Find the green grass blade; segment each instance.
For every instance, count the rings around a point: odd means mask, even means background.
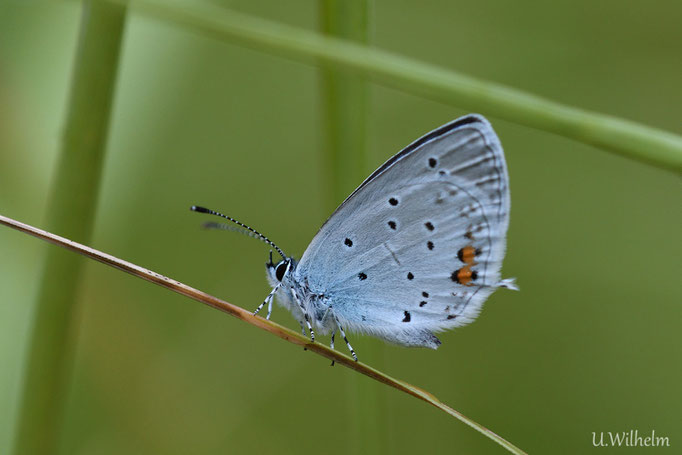
[[[321,118],[323,137],[321,150],[324,155],[327,187],[327,213],[331,213],[358,185],[369,173],[367,155],[368,84],[365,75],[347,71],[342,68],[323,65],[320,71]],[[351,375],[347,383],[348,405],[351,414],[349,420],[352,432],[349,438],[350,446],[347,451],[354,454],[363,452],[377,454],[388,453],[386,428],[387,404],[386,390],[377,382],[369,381],[359,375]],[[369,36],[371,3],[367,0],[319,0],[320,28],[323,34],[367,45]],[[378,368],[382,368],[384,349],[381,343],[375,342],[362,347],[363,358]]]
[[[365,76],[335,68],[323,67],[320,72],[320,89],[323,138],[322,149],[325,156],[326,172],[331,190],[326,205],[330,213],[352,192],[367,175],[366,144],[367,103],[368,96]],[[368,5],[366,0],[339,1],[335,0],[320,0],[320,19],[322,32],[326,35],[334,36],[366,44],[368,36]]]
[[[219,39],[312,63],[323,62],[366,74],[372,81],[462,108],[553,133],[602,148],[613,153],[676,172],[682,172],[682,138],[678,135],[634,122],[565,105],[514,89],[472,77],[444,68],[370,47],[208,5],[177,6],[138,0],[130,3],[140,11],[155,17],[178,24]]]
[[[81,24],[63,140],[49,205],[47,223],[51,230],[88,242],[92,230],[108,128],[126,8],[119,5],[86,0],[83,4]],[[39,287],[30,336],[14,448],[15,455],[55,453],[61,417],[62,401],[66,394],[70,360],[68,339],[79,275],[83,259],[60,249],[50,248],[47,252],[42,278]]]

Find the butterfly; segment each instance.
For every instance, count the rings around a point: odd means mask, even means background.
[[[366,179],[336,210],[322,226],[299,261],[287,255],[264,235],[228,216],[196,205],[191,210],[220,216],[237,224],[238,228],[209,223],[204,226],[239,230],[270,244],[282,258],[276,264],[271,257],[265,268],[272,290],[255,312],[268,305],[267,320],[271,315],[274,296],[299,321],[303,334],[315,342],[315,331],[325,334],[331,332],[331,349],[337,332],[342,336],[354,359],[358,359],[346,335],[346,330],[370,335],[401,346],[436,348],[441,344],[435,333],[470,323],[477,317],[486,298],[498,288],[518,289],[512,279],[500,279],[500,271],[505,252],[510,208],[509,178],[501,144],[490,123],[480,115],[470,114],[448,123],[418,139],[387,161]]]

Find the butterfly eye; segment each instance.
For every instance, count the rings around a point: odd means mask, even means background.
[[[277,280],[282,281],[284,275],[288,265],[287,261],[283,261],[278,264],[278,265],[275,272]]]

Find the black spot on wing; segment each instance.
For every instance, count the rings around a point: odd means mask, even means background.
[[[460,270],[459,269],[454,271],[453,271],[450,277],[453,282],[460,283],[458,275]]]
[[[403,318],[402,322],[410,322],[411,318],[411,315],[409,311],[404,311],[404,320]]]
[[[349,247],[352,247],[353,245],[353,243],[351,239],[347,238],[346,238],[344,242],[345,245]]]

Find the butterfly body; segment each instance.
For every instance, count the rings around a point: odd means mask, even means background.
[[[389,160],[369,177],[346,199],[321,228],[299,261],[284,255],[282,262],[266,264],[267,276],[274,289],[264,304],[275,294],[280,304],[288,308],[304,329],[333,334],[344,329],[371,335],[399,345],[437,348],[440,342],[434,333],[469,323],[476,318],[485,299],[498,287],[515,288],[512,280],[501,280],[499,274],[504,255],[510,205],[507,170],[501,145],[490,124],[480,115],[468,115],[445,125],[419,139]]]
[[[304,326],[306,313],[309,317],[312,327],[322,334],[328,334],[334,327],[331,310],[334,300],[320,288],[314,290],[306,281],[298,281],[296,274],[297,261],[293,258],[289,257],[279,264],[289,261],[290,267],[281,280],[277,279],[276,273],[277,265],[270,262],[266,264],[268,280],[273,288],[281,283],[281,287],[276,294],[278,303],[289,310],[296,319]]]

